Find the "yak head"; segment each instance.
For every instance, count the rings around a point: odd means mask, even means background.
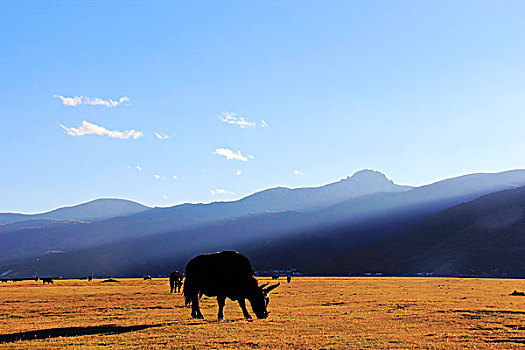
[[[269,283],[265,284],[257,287],[252,294],[247,298],[250,302],[252,309],[256,316],[260,319],[264,319],[268,317],[269,312],[267,311],[267,307],[269,303],[269,298],[268,293],[279,286],[280,283],[275,284],[268,287],[266,287]]]

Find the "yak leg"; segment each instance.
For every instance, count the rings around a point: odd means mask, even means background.
[[[226,297],[221,295],[220,294],[217,298],[219,308],[218,315],[218,319],[219,321],[223,320],[224,316],[223,313],[223,309],[225,305],[225,301]]]
[[[250,319],[252,318],[248,312],[246,306],[245,300],[246,299],[242,298],[238,300],[238,302],[243,312],[243,314],[246,319]]]
[[[191,314],[193,318],[202,319],[204,318],[200,311],[199,305],[199,301],[198,294],[194,294],[191,299],[192,307],[192,314]]]

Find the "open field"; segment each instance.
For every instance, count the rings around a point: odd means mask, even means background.
[[[226,301],[224,321],[216,322],[217,305],[215,299],[204,297],[200,306],[206,320],[194,320],[190,318],[190,309],[184,306],[181,294],[170,295],[167,278],[150,281],[139,279],[124,279],[117,283],[103,283],[99,280],[57,280],[53,286],[31,281],[1,283],[0,288],[0,348],[15,349],[52,349],[68,347],[83,348],[217,348],[298,348],[302,349],[363,348],[525,348],[525,296],[508,296],[513,290],[525,291],[525,280],[429,278],[324,278],[305,277],[293,279],[291,285],[281,278],[281,286],[271,293],[270,316],[267,320],[245,321],[236,302]]]

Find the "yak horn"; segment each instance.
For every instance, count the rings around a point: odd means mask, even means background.
[[[279,286],[280,284],[280,282],[276,284],[268,287],[264,290],[267,294],[268,293]]]

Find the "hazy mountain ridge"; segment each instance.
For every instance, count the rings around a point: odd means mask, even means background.
[[[72,249],[89,248],[100,245],[148,236],[206,225],[223,220],[258,213],[263,213],[271,210],[275,211],[290,210],[311,206],[319,200],[323,203],[334,203],[340,198],[349,198],[356,194],[390,190],[399,191],[406,190],[408,187],[398,186],[379,172],[364,170],[336,183],[313,188],[304,189],[311,197],[306,205],[301,205],[301,201],[297,201],[294,193],[301,193],[302,189],[287,190],[283,196],[274,196],[275,189],[259,192],[237,201],[227,202],[215,202],[208,204],[186,204],[165,208],[156,208],[145,210],[139,205],[140,212],[132,215],[119,216],[74,227],[66,224],[52,227],[34,227],[33,222],[26,220],[20,223],[20,233],[6,241],[0,229],[0,236],[5,242],[0,248],[0,263],[18,258],[22,259],[32,257],[39,251],[57,250],[68,251]],[[69,208],[62,208],[40,215],[55,216],[59,213],[63,216],[74,209],[73,214],[86,216],[85,209],[108,200],[100,200]],[[332,195],[326,194],[327,189]],[[319,190],[322,195],[316,195]],[[116,200],[110,203],[120,203]],[[101,215],[100,209],[96,214]]]
[[[368,247],[352,252],[350,256],[343,257],[350,271],[361,273],[366,272],[381,272],[391,274],[415,274],[420,272],[447,275],[454,274],[477,275],[481,274],[519,276],[525,276],[525,187],[485,195],[470,202],[453,207],[427,218],[405,230],[390,236]],[[365,259],[372,255],[374,259]]]
[[[77,205],[58,208],[45,213],[35,214],[0,213],[0,224],[6,224],[24,220],[35,219],[51,219],[68,220],[91,221],[101,220],[112,217],[132,215],[150,209],[150,208],[139,203],[129,200],[109,198],[101,198]]]
[[[191,218],[195,220],[212,220],[237,217],[243,215],[271,211],[308,211],[325,207],[336,203],[342,200],[380,192],[400,192],[409,190],[413,187],[396,185],[383,174],[372,170],[361,170],[351,176],[337,182],[317,187],[294,188],[278,187],[260,191],[236,201],[222,202],[214,202],[206,204],[183,204],[165,208],[156,208],[142,213],[142,217],[154,217],[170,215],[176,217]]]
[[[324,208],[303,213],[290,211],[274,212],[261,212],[257,214],[238,214],[249,209],[227,211],[210,219],[193,217],[203,208],[217,214],[225,202],[217,202],[210,205],[185,205],[162,209],[157,208],[126,217],[119,217],[79,226],[72,230],[70,226],[57,234],[56,230],[48,230],[46,234],[57,236],[59,245],[49,244],[50,239],[44,239],[40,251],[60,250],[65,253],[43,255],[39,261],[29,260],[21,264],[0,265],[0,269],[13,268],[17,272],[44,271],[54,275],[52,268],[57,268],[64,274],[74,274],[72,269],[82,263],[86,271],[91,270],[110,275],[160,274],[172,268],[181,268],[185,261],[194,254],[225,249],[238,249],[250,256],[256,268],[263,270],[294,267],[309,273],[346,273],[354,271],[346,264],[347,254],[386,238],[411,226],[440,211],[479,197],[485,194],[525,184],[525,170],[494,174],[474,174],[446,180],[398,193],[377,193],[346,200]],[[62,249],[60,245],[64,246],[64,237],[69,237],[67,249]],[[98,244],[89,243],[89,238],[99,237]],[[31,232],[36,235],[47,231],[38,229]],[[237,213],[238,217],[231,217],[232,213]],[[233,203],[238,205],[245,199]],[[14,249],[21,249],[13,243]],[[109,238],[106,232],[114,236]]]

